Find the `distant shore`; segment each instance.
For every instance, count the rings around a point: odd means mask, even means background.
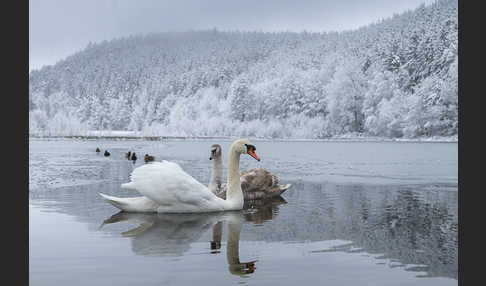
[[[144,140],[151,141],[174,140],[212,140],[216,139],[221,140],[232,140],[240,136],[156,136],[125,133],[126,134],[121,134],[113,132],[98,133],[100,134],[80,135],[64,135],[46,136],[29,134],[29,139],[68,139],[91,140]],[[439,136],[416,138],[387,138],[383,137],[361,136],[342,135],[326,138],[309,139],[299,138],[262,138],[249,136],[252,140],[275,141],[288,141],[331,142],[413,142],[458,143],[458,136]]]

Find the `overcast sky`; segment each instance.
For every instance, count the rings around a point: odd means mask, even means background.
[[[96,42],[134,34],[169,31],[183,31],[191,29],[247,30],[270,31],[338,31],[356,28],[403,11],[416,8],[422,3],[429,4],[434,0],[305,0],[298,1],[283,0],[29,0],[29,69],[37,69],[44,65],[54,64],[59,60],[82,49],[90,42]]]

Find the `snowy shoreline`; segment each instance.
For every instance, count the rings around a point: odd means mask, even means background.
[[[67,135],[47,136],[35,135],[29,134],[29,139],[69,139],[92,140],[106,139],[111,140],[154,140],[152,141],[165,140],[233,140],[240,137],[238,136],[153,136],[151,135],[147,136],[135,133],[136,132],[123,131],[101,132],[97,131],[87,135]],[[258,141],[288,141],[311,142],[397,142],[444,143],[458,143],[458,136],[437,136],[417,138],[392,138],[365,136],[340,135],[328,138],[313,139],[305,138],[273,138],[253,137],[249,136],[249,138]]]

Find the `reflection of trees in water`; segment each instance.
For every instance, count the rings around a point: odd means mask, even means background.
[[[336,195],[334,202],[334,211],[327,214],[336,213],[335,219],[321,212],[320,223],[314,225],[318,233],[323,230],[321,239],[341,239],[353,241],[353,243],[334,250],[339,251],[354,251],[358,248],[369,253],[382,253],[381,258],[387,258],[399,263],[394,265],[413,264],[419,265],[405,269],[412,271],[426,271],[428,276],[443,276],[457,279],[458,268],[457,211],[457,193],[447,192],[439,198],[429,191],[423,190],[416,190],[412,187],[398,187],[392,188],[356,186],[341,186],[328,191]],[[296,184],[295,193],[313,190],[314,195],[310,196],[315,203],[308,201],[308,210],[300,209],[301,214],[289,214],[292,216],[300,215],[308,217],[315,205],[325,197],[311,184]],[[281,220],[290,215],[282,212]],[[295,203],[292,198],[288,198],[288,202]],[[292,210],[291,206],[284,211]]]
[[[382,220],[378,222],[385,233],[386,238],[392,242],[391,246],[396,247],[388,247],[385,251],[391,256],[399,256],[402,263],[424,264],[428,266],[428,275],[432,276],[449,273],[447,275],[457,279],[457,255],[458,251],[457,228],[457,221],[446,205],[439,202],[430,203],[422,201],[419,195],[411,190],[399,190],[395,199],[383,208],[385,215],[382,216]]]
[[[431,203],[423,201],[419,194],[410,189],[397,190],[396,196],[390,201],[378,208],[379,215],[373,224],[362,224],[363,232],[358,241],[369,251],[385,252],[387,257],[399,259],[402,264],[420,264],[427,265],[427,267],[415,267],[408,270],[427,271],[429,276],[445,276],[457,278],[457,246],[457,220],[454,222],[454,215],[449,213],[447,206],[438,202]],[[377,232],[382,237],[380,241],[387,242],[379,244],[372,241],[373,235],[368,235]]]

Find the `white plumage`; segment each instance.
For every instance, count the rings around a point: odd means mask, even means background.
[[[110,203],[121,210],[132,212],[186,213],[223,211],[228,210],[238,210],[243,208],[243,196],[239,180],[239,158],[241,154],[247,153],[248,146],[253,146],[248,139],[241,139],[235,141],[232,145],[229,152],[228,175],[229,190],[227,199],[221,199],[205,186],[188,174],[176,163],[167,161],[155,162],[138,167],[131,173],[131,182],[120,185],[123,188],[136,190],[145,197],[125,198],[119,198],[99,193]]]
[[[226,201],[221,199],[213,194],[210,190],[184,171],[177,163],[165,161],[143,165],[132,172],[130,183],[122,184],[122,188],[135,189],[141,194],[149,198],[153,201],[158,204],[157,212],[192,212],[215,211],[222,211],[229,207]]]

